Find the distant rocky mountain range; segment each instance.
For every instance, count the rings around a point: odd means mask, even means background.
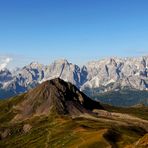
[[[80,90],[85,91],[89,90],[90,94],[94,89],[97,89],[97,93],[101,93],[111,91],[119,91],[125,88],[128,88],[140,90],[148,90],[148,56],[141,56],[143,57],[121,58],[114,57],[112,58],[106,58],[101,60],[89,62],[83,66],[79,66],[71,63],[64,59],[55,61],[49,65],[43,65],[36,62],[32,62],[32,63],[28,65],[11,72],[7,69],[0,70],[0,98],[4,98],[10,95],[10,96],[28,91],[31,88],[33,88],[44,81],[59,77],[64,80],[70,82],[79,88]]]

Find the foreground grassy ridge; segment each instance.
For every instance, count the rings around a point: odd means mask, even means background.
[[[2,123],[10,121],[15,115],[15,111],[13,107],[19,103],[20,102],[24,100],[24,98],[25,94],[18,96],[5,100],[0,100],[0,121],[1,125]]]
[[[122,148],[128,145],[135,143],[141,137],[146,134],[145,130],[136,126],[125,126],[118,124],[114,124],[111,122],[106,122],[102,120],[97,120],[82,118],[77,118],[73,119],[67,116],[61,116],[57,114],[54,109],[49,116],[38,116],[28,119],[24,121],[13,122],[11,121],[14,117],[16,113],[14,107],[19,103],[25,99],[23,94],[22,96],[15,97],[11,99],[7,100],[0,101],[0,133],[5,133],[3,132],[8,131],[8,135],[4,138],[0,136],[0,148],[21,148],[19,147],[26,148],[39,148],[43,147],[48,148],[77,148],[75,147],[84,148],[99,148],[97,147],[104,148],[111,146],[114,148]],[[126,113],[148,120],[148,108],[144,107],[140,108],[125,108],[113,107],[108,105],[104,105],[105,109],[109,111],[115,112]],[[24,125],[30,125],[31,129],[26,132],[24,130]]]
[[[39,147],[59,148],[63,147],[66,148],[73,147],[73,148],[77,147],[82,148],[88,147],[99,148],[97,147],[105,148],[108,146],[118,147],[121,148],[125,146],[126,145],[134,143],[136,141],[146,133],[143,129],[136,127],[126,127],[118,125],[113,125],[109,122],[107,123],[80,118],[72,119],[68,117],[47,117],[43,116],[41,117],[37,117],[30,120],[27,120],[23,122],[10,124],[5,124],[0,126],[0,131],[3,131],[5,129],[10,129],[10,136],[7,137],[2,140],[0,140],[0,147],[15,148],[25,147],[30,148]],[[23,125],[27,124],[31,125],[32,129],[28,132],[26,134],[23,130]]]
[[[148,107],[143,107],[145,106],[139,107],[129,107],[131,108],[123,107],[118,107],[107,105],[103,105],[106,110],[110,112],[125,113],[130,115],[134,115],[135,116],[143,119],[148,120]]]

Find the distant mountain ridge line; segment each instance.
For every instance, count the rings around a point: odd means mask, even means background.
[[[55,78],[60,78],[66,81],[70,82],[78,87],[82,91],[88,89],[86,88],[92,89],[97,88],[99,93],[114,90],[120,90],[127,87],[134,89],[143,90],[148,90],[148,56],[142,56],[140,57],[132,57],[120,58],[114,57],[110,58],[106,58],[96,61],[89,62],[81,67],[75,64],[70,63],[66,59],[58,60],[54,61],[52,64],[48,65],[39,64],[38,62],[34,62],[19,69],[13,72],[11,72],[7,69],[0,71],[0,91],[4,91],[9,92],[16,94],[22,93],[27,91],[31,88],[35,88],[38,84],[48,80]]]

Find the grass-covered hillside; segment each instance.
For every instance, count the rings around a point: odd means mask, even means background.
[[[71,147],[76,148],[76,147],[83,148],[87,147],[94,148],[105,148],[109,146],[122,148],[128,145],[132,145],[146,134],[147,132],[142,128],[132,124],[128,126],[117,123],[118,122],[113,123],[109,121],[100,119],[101,120],[89,119],[81,117],[72,119],[71,117],[67,116],[59,116],[52,114],[47,116],[43,116],[35,117],[22,121],[12,122],[12,118],[15,116],[15,112],[13,112],[13,107],[18,103],[23,100],[23,96],[19,96],[9,100],[0,101],[0,131],[1,135],[0,142],[0,147],[5,148],[19,148],[21,147],[25,148],[43,147],[48,148],[46,147],[53,148],[62,148],[60,147],[67,148]],[[148,108],[120,108],[104,105],[103,107],[109,111],[115,112],[126,113],[139,117],[141,117],[148,120],[147,116],[148,114]]]
[[[25,147],[31,148],[38,147],[54,147],[52,148],[69,147],[88,147],[105,148],[112,145],[114,147],[123,147],[126,145],[132,144],[147,133],[145,130],[136,126],[126,126],[118,124],[119,123],[112,124],[112,122],[106,122],[106,120],[102,121],[102,120],[98,121],[91,119],[81,118],[77,118],[73,119],[69,117],[65,116],[56,116],[50,115],[46,116],[34,117],[34,118],[19,122],[8,122],[8,120],[0,124],[0,130],[3,136],[0,141],[0,147],[16,148]],[[8,117],[12,115],[6,115]],[[11,107],[9,105],[10,109],[11,111]],[[1,114],[2,116],[2,111]]]
[[[43,84],[27,93],[16,97],[5,100],[0,100],[0,148],[105,148],[110,147],[114,148],[135,147],[139,148],[140,145],[143,148],[147,145],[148,119],[147,117],[148,113],[148,108],[146,107],[124,108],[114,107],[107,105],[102,105],[98,103],[94,104],[92,102],[94,102],[80,92],[75,87],[60,80],[54,80]],[[91,109],[87,106],[91,103]],[[70,94],[66,94],[71,91],[71,96]]]

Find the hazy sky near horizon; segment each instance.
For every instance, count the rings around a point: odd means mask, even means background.
[[[50,63],[55,59],[64,58],[68,59],[71,62],[78,64],[82,64],[88,61],[113,56],[135,56],[148,54],[148,0],[0,0],[0,57],[0,61],[9,61],[10,63],[9,67],[20,66],[30,63],[32,61],[38,61],[45,64]]]

